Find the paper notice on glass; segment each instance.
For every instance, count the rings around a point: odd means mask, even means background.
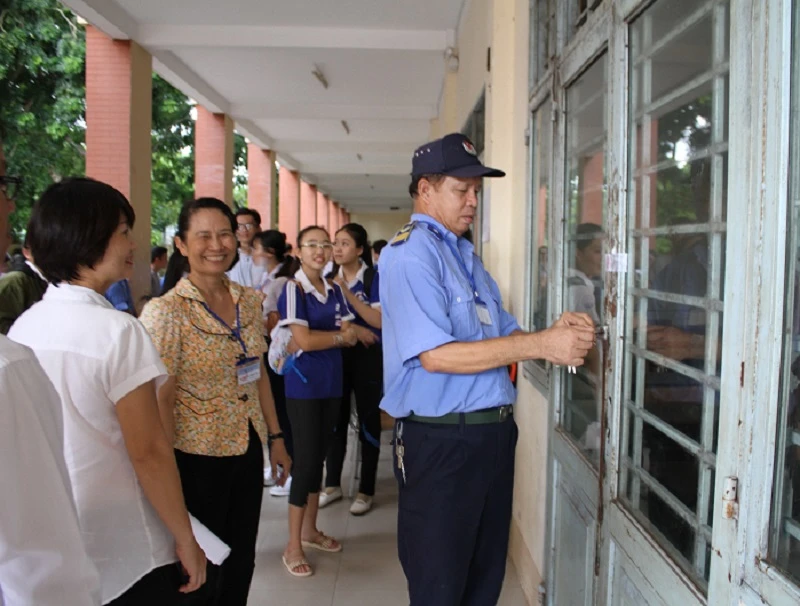
[[[192,528],[196,541],[203,550],[208,560],[218,566],[222,564],[229,555],[231,551],[230,547],[221,540],[204,525],[192,515],[190,513],[190,520]]]

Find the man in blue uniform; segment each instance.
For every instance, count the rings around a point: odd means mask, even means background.
[[[385,396],[380,407],[397,419],[395,429],[394,470],[399,486],[398,552],[408,583],[411,606],[489,606],[497,603],[504,578],[510,527],[517,432],[512,408],[516,395],[507,371],[508,364],[529,359],[545,359],[560,365],[581,366],[594,341],[593,321],[585,314],[566,313],[551,328],[535,333],[522,332],[513,316],[504,311],[499,290],[464,235],[473,223],[483,177],[502,177],[505,173],[482,165],[470,141],[461,134],[452,134],[416,149],[412,162],[412,180],[409,190],[416,208],[410,224],[403,228],[381,254],[380,298],[382,306]]]

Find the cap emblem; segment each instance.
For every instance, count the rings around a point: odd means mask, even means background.
[[[465,139],[462,143],[463,147],[467,153],[473,156],[477,157],[477,153],[476,150],[472,144],[472,143]]]

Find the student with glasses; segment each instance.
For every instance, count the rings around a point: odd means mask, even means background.
[[[322,271],[332,254],[332,246],[328,232],[316,225],[302,229],[298,237],[298,257],[301,267],[294,275],[294,280],[287,283],[278,301],[279,326],[288,326],[301,353],[294,364],[297,371],[285,375],[285,390],[294,443],[293,475],[289,501],[289,517],[290,537],[282,558],[285,567],[292,576],[307,577],[314,573],[305,555],[304,548],[337,553],[343,548],[338,541],[322,533],[317,527],[319,496],[324,461],[339,413],[343,388],[343,368],[341,348],[355,345],[358,336],[350,323],[354,318],[347,305],[340,287],[325,280]]]
[[[255,209],[241,208],[236,211],[235,215],[237,226],[235,235],[239,245],[238,254],[238,260],[235,264],[227,273],[229,279],[243,286],[257,288],[263,279],[264,269],[253,261],[253,241],[255,237],[261,230],[261,216]]]

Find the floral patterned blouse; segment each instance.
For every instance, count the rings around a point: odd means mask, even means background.
[[[230,331],[209,313],[202,295],[188,279],[184,278],[168,293],[147,303],[140,318],[152,338],[169,373],[176,378],[175,427],[175,448],[187,453],[214,456],[231,456],[245,454],[249,441],[249,421],[253,424],[264,445],[267,441],[267,427],[260,405],[257,382],[239,386],[236,365],[243,348]],[[235,304],[239,306],[241,334],[247,349],[247,357],[261,357],[267,348],[262,332],[261,298],[255,291],[224,278]]]

